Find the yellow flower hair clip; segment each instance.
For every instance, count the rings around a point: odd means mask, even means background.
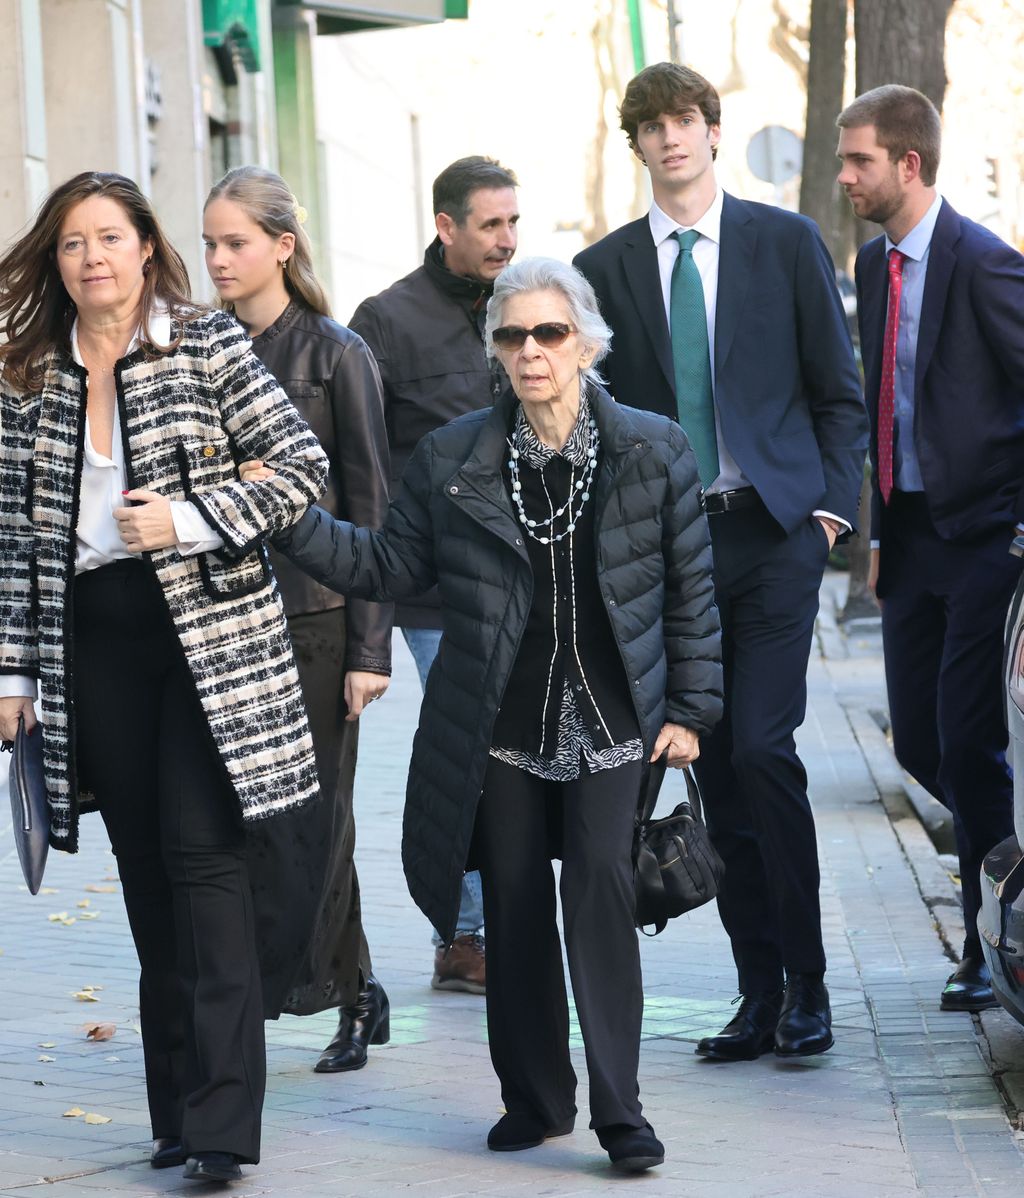
[[[297,199],[292,192],[291,197],[295,218],[299,225],[304,225],[308,218],[308,212],[303,206],[299,204]]]

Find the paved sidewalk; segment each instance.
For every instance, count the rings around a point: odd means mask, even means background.
[[[269,1076],[263,1163],[230,1190],[234,1195],[381,1196],[400,1195],[594,1195],[634,1186],[646,1193],[703,1198],[885,1198],[922,1193],[930,1198],[1016,1198],[1024,1182],[1024,1157],[987,1064],[988,1044],[974,1018],[938,1012],[937,995],[951,966],[920,881],[943,873],[928,842],[890,819],[876,776],[884,771],[884,743],[858,741],[853,725],[881,700],[877,654],[867,638],[862,652],[813,657],[810,673],[810,711],[800,737],[819,825],[823,907],[837,1043],[831,1053],[796,1064],[765,1057],[755,1063],[713,1064],[693,1056],[694,1042],[729,1019],[736,978],[714,908],[674,922],[662,936],[642,942],[647,1000],[641,1088],[649,1117],[668,1148],[666,1166],[634,1181],[613,1178],[582,1113],[575,1135],[520,1154],[489,1154],[483,1140],[501,1108],[486,1049],[482,998],[430,991],[430,931],[407,897],[398,856],[404,775],[420,691],[411,660],[397,641],[395,678],[389,696],[364,718],[357,792],[358,857],[373,963],[392,1001],[392,1038],[358,1074],[315,1076],[310,1065],[333,1031],[333,1017],[287,1018],[268,1028]],[[98,817],[87,818],[79,856],[52,855],[46,882],[58,892],[31,898],[21,886],[3,803],[0,814],[0,1195],[57,1198],[208,1193],[177,1174],[150,1170],[136,998],[137,973],[113,868]],[[115,1037],[101,1044],[86,1041],[84,1024],[116,1023]],[[820,644],[835,648],[827,590]],[[1013,1047],[1015,1027],[1000,1011],[991,1017]],[[75,1107],[111,1120],[95,1124],[62,1114]],[[75,998],[92,985],[96,1003]],[[586,1076],[577,1036],[578,1073]]]

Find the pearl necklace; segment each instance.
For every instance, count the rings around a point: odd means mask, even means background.
[[[589,423],[589,433],[586,464],[583,477],[574,482],[570,478],[570,493],[564,504],[547,519],[535,520],[528,517],[523,504],[519,465],[520,451],[510,444],[510,458],[508,462],[512,484],[512,498],[518,513],[518,518],[528,536],[545,545],[559,542],[574,531],[578,520],[586,503],[590,497],[590,491],[596,469],[599,438],[596,422],[591,416]],[[535,530],[549,528],[568,510],[569,515],[566,530],[555,536],[541,535]],[[580,505],[574,515],[570,507],[577,497]]]

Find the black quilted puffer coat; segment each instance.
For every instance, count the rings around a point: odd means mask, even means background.
[[[459,899],[493,728],[531,607],[533,576],[521,530],[515,518],[503,472],[516,399],[510,391],[493,408],[470,413],[426,436],[413,454],[381,531],[354,527],[315,507],[275,543],[298,565],[324,584],[350,595],[381,601],[398,600],[439,584],[444,624],[439,653],[428,679],[413,749],[404,820],[403,861],[412,897],[447,942],[454,936]],[[704,734],[716,724],[723,710],[719,620],[713,594],[711,550],[695,460],[678,425],[665,417],[620,406],[599,389],[591,397],[602,448],[594,494],[598,583],[628,678],[643,739],[649,751],[666,720]]]

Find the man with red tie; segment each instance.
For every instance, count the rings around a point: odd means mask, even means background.
[[[838,116],[840,182],[857,216],[881,225],[885,233],[862,247],[856,262],[858,313],[867,400],[872,422],[872,583],[881,604],[883,643],[894,748],[899,763],[953,813],[960,864],[966,933],[961,962],[941,993],[942,1009],[974,1011],[996,1006],[977,931],[981,864],[986,852],[1013,831],[1011,778],[1006,759],[1007,735],[1002,708],[1002,628],[1020,568],[1008,549],[1024,512],[1024,258],[985,228],[959,215],[935,189],[941,141],[941,118],[927,97],[911,88],[888,84],[859,97]]]

